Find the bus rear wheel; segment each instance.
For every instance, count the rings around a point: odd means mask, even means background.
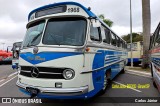
[[[120,73],[123,74],[125,73],[125,69],[123,68]]]
[[[109,72],[107,75],[107,72],[104,76],[104,81],[102,90],[100,92],[101,95],[105,94],[107,88],[110,82],[110,79],[108,78]]]
[[[155,82],[156,81],[153,81],[153,85],[156,89],[157,87],[157,86]]]

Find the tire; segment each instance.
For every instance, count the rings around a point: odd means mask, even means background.
[[[157,87],[157,86],[155,82],[156,81],[153,81],[153,85],[156,89]]]
[[[151,75],[153,79],[153,67],[151,63]]]
[[[110,81],[109,80],[107,77],[107,74],[105,74],[104,78],[104,82],[102,90],[100,91],[100,95],[101,95],[105,94],[107,87]]]
[[[125,73],[125,69],[123,68],[120,73],[123,74]]]

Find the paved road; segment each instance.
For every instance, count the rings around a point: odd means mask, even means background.
[[[0,65],[0,80],[7,77],[9,75],[14,72],[16,71],[14,69],[13,71],[11,65]]]
[[[105,94],[99,97],[160,97],[160,93],[153,87],[151,78],[145,77],[143,77],[126,73],[124,74],[122,74],[115,78],[111,85],[108,88]],[[0,97],[27,97],[29,96],[25,95],[19,91],[15,84],[17,79],[16,75],[11,75],[13,76],[9,77],[0,83]],[[79,103],[69,104],[68,105],[76,105],[83,106],[81,105],[92,106],[101,106],[106,105],[113,106],[129,106],[127,105],[134,106],[159,106],[159,104],[142,104],[138,103],[134,104],[123,103],[94,103],[94,100],[86,103],[87,102],[83,103],[84,101],[83,100],[79,101],[77,102]],[[118,89],[111,87],[116,84],[117,86],[117,84],[121,85],[122,84],[137,84],[135,85],[142,84],[140,85],[149,84],[150,86],[150,87],[146,89],[137,89],[139,88],[133,89]],[[15,72],[10,67],[12,66],[0,66],[0,74],[0,78],[7,74],[9,75]],[[66,105],[65,101],[63,101],[51,100],[54,101],[56,106],[58,106],[56,105],[62,106]],[[17,106],[17,104],[0,104],[0,106]],[[41,106],[38,104],[23,104],[23,106]],[[6,72],[1,72],[1,71],[6,70]],[[20,105],[22,106],[22,104],[18,104],[18,106]]]

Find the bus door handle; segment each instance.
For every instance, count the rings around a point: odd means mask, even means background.
[[[85,51],[83,54],[83,67],[85,67]]]

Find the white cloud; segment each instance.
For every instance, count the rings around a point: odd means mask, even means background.
[[[27,21],[29,12],[36,8],[41,6],[50,4],[52,3],[65,1],[67,0],[11,0],[0,0],[0,39],[1,37],[0,42],[6,42],[5,46],[10,45],[14,42],[22,40],[25,34],[26,28],[25,28]],[[82,4],[87,7],[91,7],[91,9],[94,13],[98,15],[100,14],[104,14],[106,18],[107,18],[113,21],[114,23],[113,28],[112,26],[113,31],[120,35],[120,36],[126,34],[130,33],[129,10],[129,0],[75,0],[73,1],[78,2]],[[142,32],[142,13],[141,0],[132,0],[133,20],[133,32]],[[160,0],[150,0],[151,4],[151,15],[152,19],[151,30],[153,33],[160,20],[160,15],[158,15],[160,12],[160,8],[159,3],[160,5]],[[0,48],[1,50],[1,46],[0,44]]]

